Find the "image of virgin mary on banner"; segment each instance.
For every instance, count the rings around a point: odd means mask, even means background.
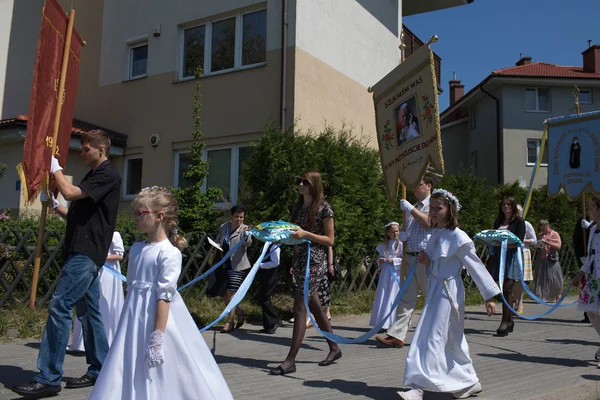
[[[548,151],[549,159],[548,182],[548,195],[557,195],[562,187],[571,199],[579,197],[582,192],[600,192],[600,111],[585,113],[548,119],[547,123],[548,133]]]
[[[396,200],[399,186],[398,179],[409,189],[417,187],[430,164],[437,173],[443,174],[444,169],[440,131],[437,91],[437,82],[435,74],[433,53],[426,44],[420,48],[371,88],[374,101],[380,158],[389,197]]]

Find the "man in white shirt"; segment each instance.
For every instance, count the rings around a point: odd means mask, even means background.
[[[413,192],[418,201],[415,205],[411,205],[407,200],[400,200],[400,208],[407,213],[407,232],[400,232],[400,239],[406,248],[405,262],[409,269],[416,260],[421,250],[425,249],[430,234],[429,207],[429,202],[433,184],[432,179],[425,176]],[[425,265],[417,264],[414,277],[398,305],[396,322],[388,329],[386,338],[375,336],[378,341],[388,346],[403,347],[409,325],[416,303],[419,289],[426,298],[428,282]]]
[[[280,249],[278,246],[274,251],[275,245],[271,245],[267,252],[267,255],[261,264],[258,272],[259,278],[259,292],[260,304],[262,309],[263,319],[263,328],[258,332],[269,334],[274,334],[280,324],[280,319],[276,309],[271,301],[271,296],[277,286],[280,276],[279,266],[280,262]]]

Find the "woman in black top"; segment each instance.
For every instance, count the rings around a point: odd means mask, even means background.
[[[511,232],[521,240],[524,240],[525,234],[525,224],[519,214],[515,199],[507,196],[503,198],[499,204],[499,211],[496,219],[494,223],[494,229],[501,230],[507,230]],[[508,304],[513,304],[512,294],[514,282],[521,279],[516,256],[518,249],[516,244],[509,244],[506,254],[503,289],[503,294]],[[514,329],[513,315],[509,308],[503,303],[502,321],[497,331],[498,336],[505,336]],[[501,243],[497,242],[494,246],[494,266],[493,275],[495,280],[499,280]]]

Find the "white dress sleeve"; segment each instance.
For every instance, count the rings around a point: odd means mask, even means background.
[[[156,289],[159,300],[163,300],[170,301],[177,291],[177,281],[181,272],[182,264],[182,257],[181,253],[178,249],[171,245],[162,249],[158,258],[158,266],[159,270],[157,280],[157,289]]]
[[[474,281],[484,300],[488,300],[501,292],[499,288],[477,255],[474,246],[473,242],[467,242],[458,247],[456,254],[467,270],[467,271]]]
[[[118,232],[114,232],[112,242],[111,251],[108,253],[122,256],[125,254],[124,244],[121,236]]]

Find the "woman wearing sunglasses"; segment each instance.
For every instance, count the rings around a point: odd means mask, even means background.
[[[322,308],[318,295],[319,284],[324,279],[328,266],[328,248],[334,245],[334,230],[333,211],[331,207],[324,199],[321,174],[317,171],[304,171],[297,180],[299,199],[292,209],[292,222],[301,227],[291,236],[295,239],[308,239],[312,243],[309,266],[310,271],[309,282],[309,307],[318,325],[323,331],[332,332],[331,324]],[[294,323],[291,347],[288,355],[281,365],[270,369],[270,375],[286,375],[296,371],[295,360],[303,340],[306,329],[306,315],[307,311],[304,304],[304,287],[308,250],[308,243],[303,243],[295,246],[292,264],[293,273],[296,281],[294,305]],[[330,365],[342,357],[342,352],[334,341],[327,340],[330,350],[328,356],[318,364],[323,367]]]

